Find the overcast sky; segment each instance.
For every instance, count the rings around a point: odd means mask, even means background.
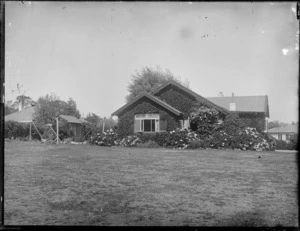
[[[63,101],[71,97],[77,102],[78,109],[85,115],[92,112],[102,117],[108,117],[115,111],[125,104],[125,97],[128,93],[127,88],[133,74],[144,66],[154,67],[159,66],[163,69],[168,69],[176,76],[180,76],[182,80],[188,80],[193,91],[205,97],[218,96],[218,92],[223,92],[224,96],[230,96],[233,91],[236,96],[269,95],[270,120],[278,120],[284,122],[298,121],[298,57],[299,22],[296,18],[296,2],[236,3],[184,2],[36,2],[6,2],[5,29],[5,72],[6,100],[13,100],[17,95],[13,91],[18,83],[24,85],[23,89],[33,100],[52,92],[58,95]]]

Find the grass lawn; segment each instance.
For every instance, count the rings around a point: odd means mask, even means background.
[[[163,225],[188,226],[297,226],[298,216],[297,182],[298,180],[297,153],[265,152],[210,150],[177,150],[126,148],[116,147],[111,148],[85,145],[48,145],[32,142],[13,141],[5,143],[5,225],[145,225],[158,226]]]

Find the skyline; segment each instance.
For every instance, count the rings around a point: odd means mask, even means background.
[[[116,110],[125,104],[125,97],[128,93],[127,88],[131,79],[131,75],[145,66],[155,67],[160,66],[163,70],[168,69],[176,76],[180,76],[183,81],[188,80],[192,90],[204,97],[215,97],[222,91],[224,96],[229,96],[233,93],[237,96],[268,95],[270,112],[270,121],[277,120],[284,122],[298,121],[298,91],[299,25],[295,15],[296,3],[250,3],[160,2],[36,2],[6,2],[5,29],[5,100],[14,100],[15,95],[10,92],[16,89],[17,82],[24,85],[24,90],[29,89],[26,94],[36,101],[40,97],[53,92],[66,102],[70,96],[76,101],[79,111],[86,116],[90,112],[107,118]]]

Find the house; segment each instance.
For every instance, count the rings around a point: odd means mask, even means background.
[[[268,130],[268,134],[269,134],[273,137],[278,140],[288,141],[293,138],[298,134],[298,125],[287,125],[289,126],[281,127],[275,127],[271,129]]]
[[[152,96],[151,94],[143,93],[113,113],[111,114],[114,116],[118,116],[118,132],[125,135],[140,132],[161,132],[173,130],[179,127],[189,127],[189,114],[194,106],[206,106],[218,110],[224,117],[229,113],[227,109],[222,108],[180,84],[174,81],[169,81],[156,89]]]
[[[238,113],[240,118],[247,119],[251,120],[250,126],[256,128],[259,132],[267,131],[267,126],[269,115],[269,110],[268,97],[267,95],[259,96],[236,96],[235,97],[233,93],[232,96],[226,97],[222,96],[218,97],[208,97],[206,98],[217,105],[226,109],[232,112]]]
[[[219,112],[222,119],[231,112],[230,102],[220,102],[217,100],[211,100],[200,95],[176,82],[171,80],[157,88],[152,95],[145,93],[141,94],[113,113],[112,116],[118,116],[118,133],[122,135],[127,135],[137,133],[151,133],[169,131],[179,128],[188,127],[190,126],[189,115],[193,107],[197,107],[204,106],[215,109]],[[239,109],[237,112],[244,113],[246,117],[250,112],[250,116],[264,125],[265,123],[265,116],[269,114],[268,109],[267,98],[266,96],[264,103],[258,102],[266,106],[266,108],[261,115],[261,111],[248,103],[256,100],[248,101],[250,99],[246,97],[246,100],[235,102],[235,107]],[[240,105],[242,103],[243,103],[249,106]],[[260,101],[262,97],[257,100]]]

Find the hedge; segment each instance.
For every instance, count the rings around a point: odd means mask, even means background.
[[[5,121],[4,128],[4,132],[5,138],[14,139],[14,138],[18,138],[29,139],[30,131],[30,127],[29,123],[21,123],[13,121]],[[33,141],[34,140],[40,140],[40,136],[32,124],[31,133]],[[38,127],[39,132],[43,132],[44,130],[44,128],[39,126]]]

